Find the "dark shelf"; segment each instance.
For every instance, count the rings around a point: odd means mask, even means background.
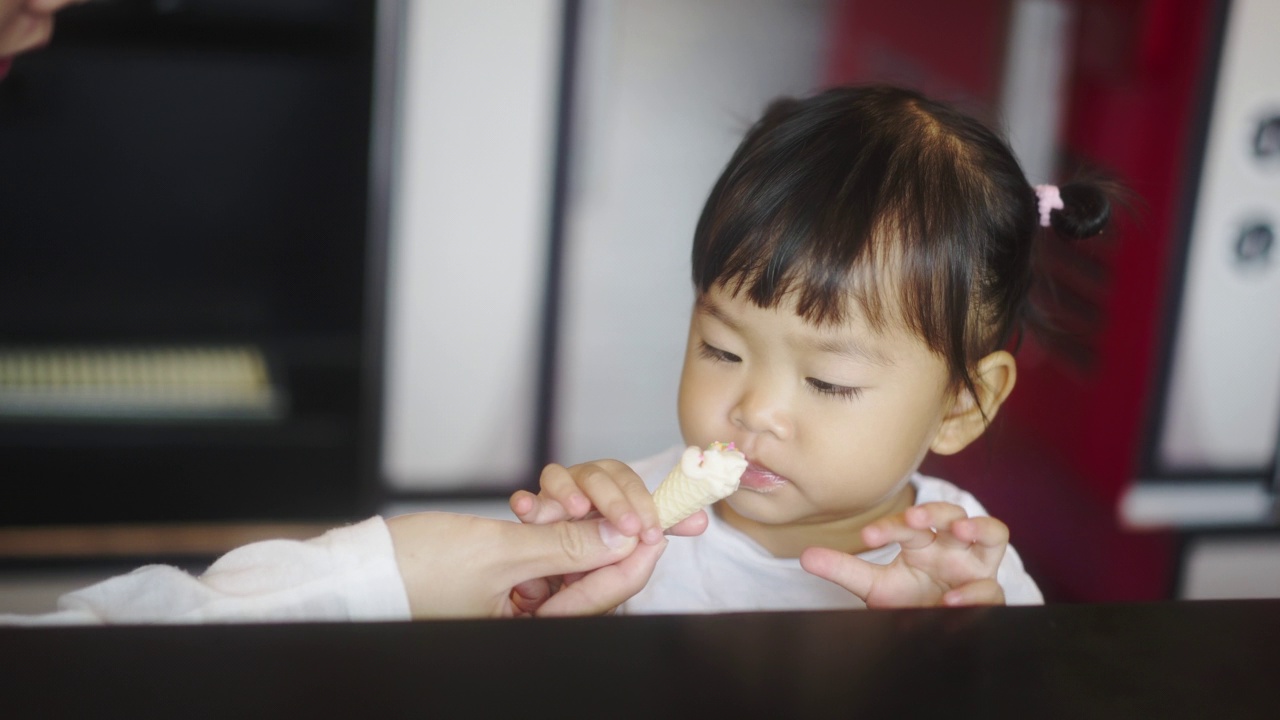
[[[376,4],[349,0],[303,3],[211,2],[155,3],[126,1],[75,6],[61,15],[53,44],[18,61],[0,88],[0,304],[0,348],[84,348],[249,347],[265,356],[280,403],[258,417],[137,413],[132,416],[0,415],[0,525],[207,521],[301,520],[359,516],[373,509],[369,420],[378,416],[370,388],[377,362],[366,351],[381,330],[370,326],[370,261],[381,238],[371,237],[370,182]]]

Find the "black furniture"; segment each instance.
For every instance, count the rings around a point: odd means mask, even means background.
[[[1280,712],[1280,600],[925,610],[817,612],[495,621],[445,621],[412,623],[0,629],[0,710],[7,718],[116,716],[121,717],[637,717],[1079,718],[1275,718]]]
[[[18,59],[0,92],[0,360],[9,359],[9,378],[0,377],[0,525],[356,518],[374,510],[380,353],[381,199],[370,190],[379,185],[374,91],[378,50],[376,3],[353,0],[286,2],[122,0],[73,6],[60,15],[52,45]],[[243,361],[266,375],[262,386],[216,397],[199,371],[182,370],[219,356]],[[13,379],[25,353],[42,354],[36,380]]]

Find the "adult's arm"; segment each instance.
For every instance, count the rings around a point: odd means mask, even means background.
[[[14,624],[201,623],[210,622],[388,620],[419,618],[509,616],[526,612],[547,615],[603,613],[644,587],[666,543],[647,545],[619,534],[601,519],[536,525],[431,511],[387,519],[376,517],[305,541],[275,540],[252,543],[226,553],[198,577],[166,565],[150,565],[60,597],[57,612],[35,616],[0,615],[0,622]],[[705,517],[688,520],[676,529],[683,534],[695,534],[705,528]],[[567,575],[575,581],[561,588],[560,581]]]

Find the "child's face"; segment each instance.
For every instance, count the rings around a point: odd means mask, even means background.
[[[766,525],[842,523],[876,513],[897,498],[933,443],[953,401],[946,364],[906,327],[889,327],[878,333],[870,328],[856,304],[851,305],[844,324],[818,328],[795,314],[793,303],[766,310],[717,288],[699,298],[693,313],[679,394],[679,418],[686,443],[703,446],[713,441],[735,442],[751,462],[738,492],[725,501],[738,516]]]

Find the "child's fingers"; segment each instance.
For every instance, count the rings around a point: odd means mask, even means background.
[[[1002,605],[1006,602],[1003,589],[995,579],[985,578],[949,590],[943,597],[944,604],[950,606],[993,605]]]
[[[839,585],[860,598],[866,601],[871,591],[878,573],[884,570],[882,566],[875,565],[859,558],[828,548],[812,547],[804,550],[799,558],[802,568],[811,574]]]
[[[995,518],[983,516],[958,521],[952,525],[951,531],[961,542],[968,542],[970,551],[984,567],[993,572],[999,565],[1008,547],[1009,533],[1007,525]]]
[[[542,604],[553,595],[553,591],[547,579],[539,578],[519,583],[512,588],[510,600],[515,616],[532,616]]]
[[[943,502],[930,502],[908,508],[904,514],[908,524],[915,528],[922,529],[930,529],[940,532],[949,532],[952,524],[968,517],[966,509],[954,504]]]
[[[952,533],[959,539],[988,548],[1002,547],[1008,544],[1009,538],[1008,526],[998,519],[986,516],[981,516],[962,520],[953,524],[951,528]]]
[[[625,478],[617,478],[616,469],[598,461],[576,465],[570,469],[576,484],[600,513],[612,522],[619,531],[628,536],[638,536],[646,526],[643,519],[625,488]],[[653,504],[653,500],[644,493],[648,503]],[[653,524],[657,524],[655,511]]]
[[[614,462],[610,473],[621,488],[631,508],[638,514],[643,531],[640,539],[648,544],[654,544],[662,539],[663,533],[656,503],[642,479],[624,464]]]
[[[519,490],[512,494],[509,503],[512,512],[524,524],[544,524],[569,519],[569,515],[562,505],[549,498],[542,498],[524,490]]]
[[[709,520],[706,510],[701,509],[667,529],[667,534],[675,536],[695,536],[700,534],[706,530],[709,524]]]
[[[509,500],[509,506],[515,516],[523,522],[528,523],[533,522],[536,515],[537,501],[536,496],[529,492],[524,490],[518,490],[512,494]]]
[[[985,528],[973,525],[973,519],[969,518],[965,509],[952,503],[932,502],[909,508],[905,513],[911,526],[918,528],[932,528],[936,533],[935,541],[942,547],[956,549],[969,549],[981,538],[989,536],[997,544],[995,528]]]
[[[864,527],[861,533],[863,542],[870,548],[880,547],[896,542],[904,549],[920,549],[928,546],[935,541],[935,533],[926,521],[922,527],[917,527],[907,519],[915,508],[909,508],[907,512],[885,517]]]
[[[542,491],[539,495],[540,500],[549,498],[559,503],[564,509],[568,516],[576,519],[585,517],[592,510],[592,503],[580,488],[576,479],[569,469],[555,463],[545,466],[538,481]]]

